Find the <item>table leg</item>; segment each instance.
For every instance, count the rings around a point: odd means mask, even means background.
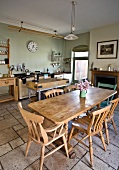
[[[37,91],[38,95],[38,101],[41,100],[41,91],[39,91],[41,90]]]
[[[28,95],[30,99],[31,96],[31,89],[28,88]]]
[[[69,154],[69,158],[74,159],[76,156],[75,152],[73,150],[72,145],[68,143],[68,139],[69,135],[68,130],[68,123],[65,124],[66,132],[66,138],[68,150]]]

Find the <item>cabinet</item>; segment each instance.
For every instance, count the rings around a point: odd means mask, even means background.
[[[1,41],[0,44],[0,65],[7,65],[9,69],[9,65],[10,53],[10,48],[9,39],[6,41]]]
[[[16,78],[0,78],[0,87],[5,86],[9,86],[10,87],[9,92],[9,94],[0,95],[0,103],[3,102],[9,101],[12,100],[18,100],[17,97],[17,92],[18,94],[17,89],[16,82]]]

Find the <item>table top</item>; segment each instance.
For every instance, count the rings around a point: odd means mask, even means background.
[[[100,88],[89,88],[87,91],[86,98],[81,98],[79,97],[80,91],[78,90],[73,91],[69,93],[64,94],[51,98],[45,100],[37,101],[39,102],[30,103],[28,106],[39,113],[41,115],[53,122],[56,123],[62,122],[66,123],[71,120],[80,115],[84,112],[99,104],[101,102],[111,96],[117,93],[117,91],[113,90],[104,89]]]

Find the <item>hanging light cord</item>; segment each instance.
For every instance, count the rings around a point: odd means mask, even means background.
[[[72,7],[71,20],[71,33],[74,33],[75,29],[75,8],[76,2],[74,1],[72,1]]]

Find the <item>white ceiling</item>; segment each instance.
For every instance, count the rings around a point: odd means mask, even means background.
[[[44,31],[46,27],[46,32],[50,32],[50,30],[57,30],[59,34],[66,34],[70,32],[71,26],[71,13],[72,7],[71,0],[0,0],[0,22],[8,24],[20,26],[22,24],[19,22],[23,21],[23,27],[25,27],[37,30],[41,30],[42,26]],[[75,25],[76,29],[75,33],[79,34],[85,32],[86,32],[93,28],[100,27],[106,25],[112,24],[119,23],[119,0],[76,0],[77,3],[75,7]]]

